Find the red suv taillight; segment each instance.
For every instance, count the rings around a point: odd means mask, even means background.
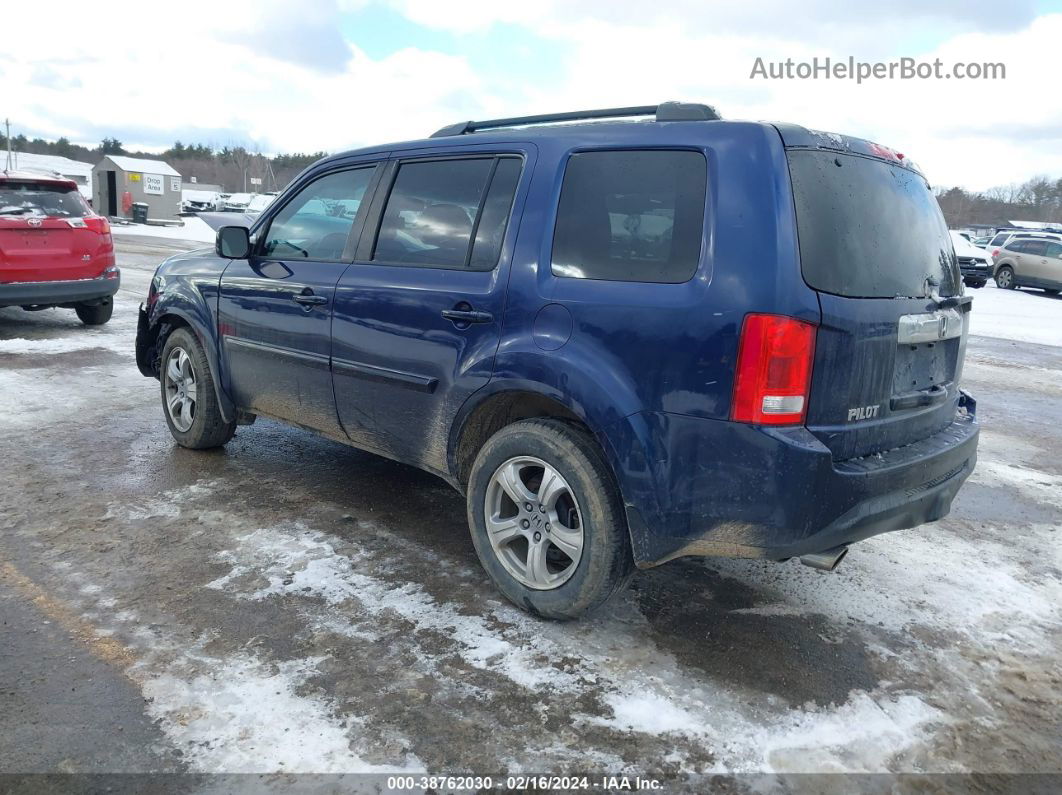
[[[84,218],[85,226],[100,235],[104,243],[111,243],[111,232],[108,220],[101,216],[88,216]]]
[[[731,419],[738,422],[767,425],[802,424],[806,414],[815,344],[816,326],[790,317],[765,314],[750,314],[745,317],[740,338],[731,414]]]

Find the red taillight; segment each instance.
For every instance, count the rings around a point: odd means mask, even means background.
[[[112,242],[111,232],[108,220],[101,216],[87,216],[84,220],[87,227],[99,235],[101,243],[106,246],[110,246]]]
[[[992,255],[993,259],[999,256],[1000,252],[1000,249],[997,249],[992,252]]]
[[[99,216],[88,216],[84,218],[85,226],[102,235],[110,233],[109,223],[106,218]]]
[[[750,314],[745,317],[740,338],[731,414],[731,420],[754,424],[778,425],[803,423],[806,413],[815,342],[816,326],[784,315]]]

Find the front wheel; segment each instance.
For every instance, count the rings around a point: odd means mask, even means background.
[[[234,436],[236,422],[226,422],[222,416],[212,376],[206,356],[196,337],[187,328],[179,328],[170,334],[166,341],[160,362],[160,382],[164,414],[172,436],[181,446],[192,449],[206,449],[222,446]]]
[[[112,317],[113,309],[113,298],[107,298],[98,303],[92,304],[77,304],[74,308],[77,315],[83,324],[93,326],[105,324]]]
[[[1005,289],[1016,289],[1013,270],[1008,266],[1002,266],[996,273],[994,278],[998,287]]]
[[[483,446],[473,465],[467,493],[468,518],[472,537],[480,561],[501,592],[516,605],[535,615],[555,619],[573,619],[602,604],[628,582],[634,568],[623,506],[611,472],[594,440],[581,429],[555,419],[533,419],[515,423],[500,430]]]

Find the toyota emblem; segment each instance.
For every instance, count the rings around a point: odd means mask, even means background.
[[[28,225],[34,227],[40,227],[42,224],[42,220],[38,218],[28,218],[27,221]]]

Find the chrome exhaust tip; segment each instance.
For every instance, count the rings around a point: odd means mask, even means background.
[[[805,555],[800,557],[800,562],[805,565],[822,571],[831,572],[837,567],[846,555],[848,551],[848,546],[839,546],[822,552]]]

